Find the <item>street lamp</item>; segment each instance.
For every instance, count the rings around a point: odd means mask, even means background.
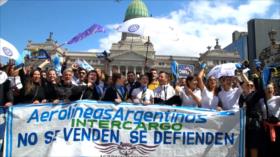
[[[150,42],[150,38],[148,35],[148,41],[143,44],[145,45],[147,49],[146,50],[145,60],[144,67],[146,73],[148,70],[147,62],[148,58],[148,50],[150,45],[151,47],[152,43]]]

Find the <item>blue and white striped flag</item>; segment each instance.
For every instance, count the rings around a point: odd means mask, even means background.
[[[72,44],[84,39],[85,38],[94,33],[101,32],[105,32],[105,28],[97,24],[93,24],[90,28],[87,29],[83,32],[82,32],[75,36],[73,38],[66,42],[68,44]]]

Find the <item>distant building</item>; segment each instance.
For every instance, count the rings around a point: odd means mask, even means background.
[[[215,66],[216,65],[225,63],[236,62],[240,62],[240,56],[237,51],[231,52],[230,52],[223,50],[219,44],[218,39],[216,39],[216,45],[215,45],[213,50],[212,51],[210,46],[207,47],[208,49],[205,53],[201,54],[200,55],[199,61],[207,64],[208,68],[211,68]]]
[[[42,63],[45,60],[49,57],[50,57],[56,54],[62,58],[63,59],[67,53],[67,49],[65,49],[61,47],[59,47],[59,44],[55,41],[52,39],[53,33],[51,32],[45,42],[41,43],[35,43],[30,40],[29,40],[25,49],[26,50],[30,51],[31,52],[30,56],[31,55],[29,59],[25,61],[26,64],[31,65],[35,67]],[[43,52],[47,52],[49,56],[45,56],[47,55]]]
[[[273,29],[278,30],[280,30],[280,19],[253,19],[249,21],[248,22],[248,58],[250,62],[250,65],[253,66],[253,60],[258,58],[260,54],[263,50],[264,49],[270,46],[270,40],[267,33]],[[275,39],[279,41],[280,40],[280,36],[279,36]]]
[[[247,32],[242,32],[234,31],[232,34],[232,43],[227,46],[224,48],[222,49],[228,52],[236,52],[236,50],[239,54],[241,58],[241,60],[248,60],[248,49],[247,42],[248,36]]]
[[[259,56],[259,60],[267,66],[274,67],[272,71],[271,80],[275,85],[276,87],[277,94],[280,94],[280,40],[276,40],[278,35],[278,39],[280,35],[280,30],[273,30],[268,33],[270,37],[271,45],[262,50],[262,51]]]

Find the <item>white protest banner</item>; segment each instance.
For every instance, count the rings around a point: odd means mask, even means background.
[[[141,106],[125,103],[117,105],[107,102],[102,102],[83,100],[68,104],[52,105],[54,104],[30,105],[20,105],[9,107],[6,117],[6,128],[4,146],[4,157],[19,156],[74,156],[117,157],[145,157],[149,156],[156,157],[163,156],[168,157],[177,156],[244,156],[244,119],[243,110],[237,111],[228,111],[218,112],[210,110],[195,108],[188,108],[156,105],[146,106]]]
[[[0,107],[0,149],[1,151],[0,152],[3,152],[2,148],[4,147],[2,147],[4,139],[5,123],[5,112],[3,107]]]

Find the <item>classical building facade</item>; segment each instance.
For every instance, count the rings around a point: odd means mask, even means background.
[[[132,71],[137,74],[143,74],[146,70],[151,68],[155,68],[159,71],[165,71],[170,72],[170,64],[172,60],[176,60],[180,64],[190,64],[194,65],[198,62],[199,58],[197,57],[175,56],[156,55],[153,45],[149,40],[148,37],[145,37],[133,34],[127,33],[122,33],[122,37],[117,43],[113,43],[107,58],[102,57],[102,52],[96,53],[68,52],[67,55],[70,59],[69,65],[71,64],[78,58],[83,58],[95,67],[100,68],[105,71],[108,75],[112,75],[113,72],[119,72],[125,75],[128,71]],[[150,15],[148,10],[146,6],[142,0],[133,0],[126,10],[124,21],[139,17],[149,17]]]
[[[64,59],[66,54],[67,54],[67,49],[60,47],[61,46],[57,43],[58,42],[53,40],[53,33],[51,32],[45,42],[37,43],[35,43],[30,40],[29,40],[25,49],[26,50],[32,53],[29,59],[24,62],[35,67],[42,63],[42,61],[49,57],[53,56],[56,54],[61,57],[60,58]],[[43,52],[47,52],[49,56],[45,56],[47,55]]]
[[[68,68],[78,59],[83,59],[95,68],[100,68],[107,74],[111,76],[113,72],[119,72],[126,75],[128,71],[132,71],[137,74],[142,74],[150,68],[155,68],[159,71],[165,71],[170,72],[170,65],[173,60],[177,61],[178,64],[190,65],[194,67],[194,74],[199,70],[199,60],[206,62],[211,67],[217,64],[228,62],[235,62],[239,61],[240,56],[236,53],[228,53],[222,50],[217,41],[214,51],[210,49],[199,57],[178,56],[168,55],[158,55],[155,53],[161,53],[155,51],[153,45],[149,40],[148,37],[145,37],[133,34],[127,33],[123,33],[121,38],[117,43],[113,43],[110,49],[110,53],[98,52],[87,52],[69,51],[59,46],[52,38],[52,33],[45,43],[37,43],[29,42],[26,48],[27,50],[31,51],[33,56],[39,55],[38,49],[44,49],[48,51],[50,55],[54,55],[56,53],[65,58],[66,57],[68,61]],[[134,18],[141,17],[149,17],[149,12],[146,6],[142,0],[133,0],[128,7],[126,11],[124,21]],[[37,60],[38,62],[41,60]]]
[[[237,51],[231,52],[230,52],[223,50],[219,44],[218,39],[216,39],[216,44],[212,50],[210,46],[206,47],[209,49],[205,52],[206,53],[200,54],[200,62],[203,62],[207,64],[208,68],[211,68],[215,66],[215,65],[232,62],[240,62],[241,60],[239,53]]]

